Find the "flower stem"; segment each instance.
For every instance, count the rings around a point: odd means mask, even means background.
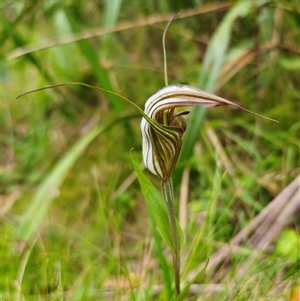
[[[174,192],[172,180],[171,178],[168,179],[162,182],[162,188],[165,201],[166,201],[170,226],[172,244],[173,248],[173,254],[172,252],[173,258],[173,263],[175,283],[175,291],[176,295],[180,295],[180,250],[178,233],[177,228],[175,211],[174,206]]]

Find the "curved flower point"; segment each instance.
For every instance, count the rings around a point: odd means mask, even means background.
[[[225,99],[191,86],[178,84],[176,85],[170,85],[163,88],[155,93],[146,101],[144,111],[148,118],[143,117],[141,123],[143,158],[145,166],[154,174],[158,176],[161,180],[165,181],[170,178],[179,156],[181,150],[183,138],[187,125],[185,120],[182,116],[190,113],[186,111],[176,113],[175,109],[179,107],[194,106],[213,107],[230,105],[242,110],[260,117],[274,121],[274,120],[263,116],[248,110],[232,102]]]

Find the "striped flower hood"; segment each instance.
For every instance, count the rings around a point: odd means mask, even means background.
[[[225,99],[191,86],[190,85],[170,85],[163,88],[155,93],[146,101],[144,111],[148,118],[143,117],[141,123],[142,144],[143,154],[143,160],[146,167],[154,174],[164,181],[170,178],[177,162],[181,149],[184,135],[187,125],[185,120],[182,116],[188,114],[188,111],[176,113],[176,108],[192,106],[213,107],[230,105],[263,118],[267,118],[252,112],[232,102]]]

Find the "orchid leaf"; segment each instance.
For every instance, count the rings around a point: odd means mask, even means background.
[[[149,215],[153,223],[154,227],[157,227],[158,231],[160,232],[161,236],[169,248],[173,251],[171,240],[170,229],[168,217],[167,207],[165,202],[163,198],[160,194],[155,187],[145,175],[142,171],[139,165],[133,156],[131,156],[132,163],[138,178],[146,204]],[[177,229],[179,233],[180,247],[183,243],[183,233],[177,222]]]
[[[154,186],[150,181],[144,174],[140,168],[139,165],[132,155],[131,157],[132,163],[138,178],[146,204],[149,215],[152,221],[153,226],[157,228],[160,232],[161,236],[170,249],[172,250],[171,235],[170,235],[168,215],[167,211],[167,207],[162,197]]]

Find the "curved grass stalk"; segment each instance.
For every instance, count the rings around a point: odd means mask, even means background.
[[[167,65],[166,48],[165,43],[165,39],[167,31],[171,23],[179,14],[180,13],[177,13],[170,19],[164,31],[162,39],[163,50],[164,64],[164,74],[165,86],[168,86],[168,80]]]

